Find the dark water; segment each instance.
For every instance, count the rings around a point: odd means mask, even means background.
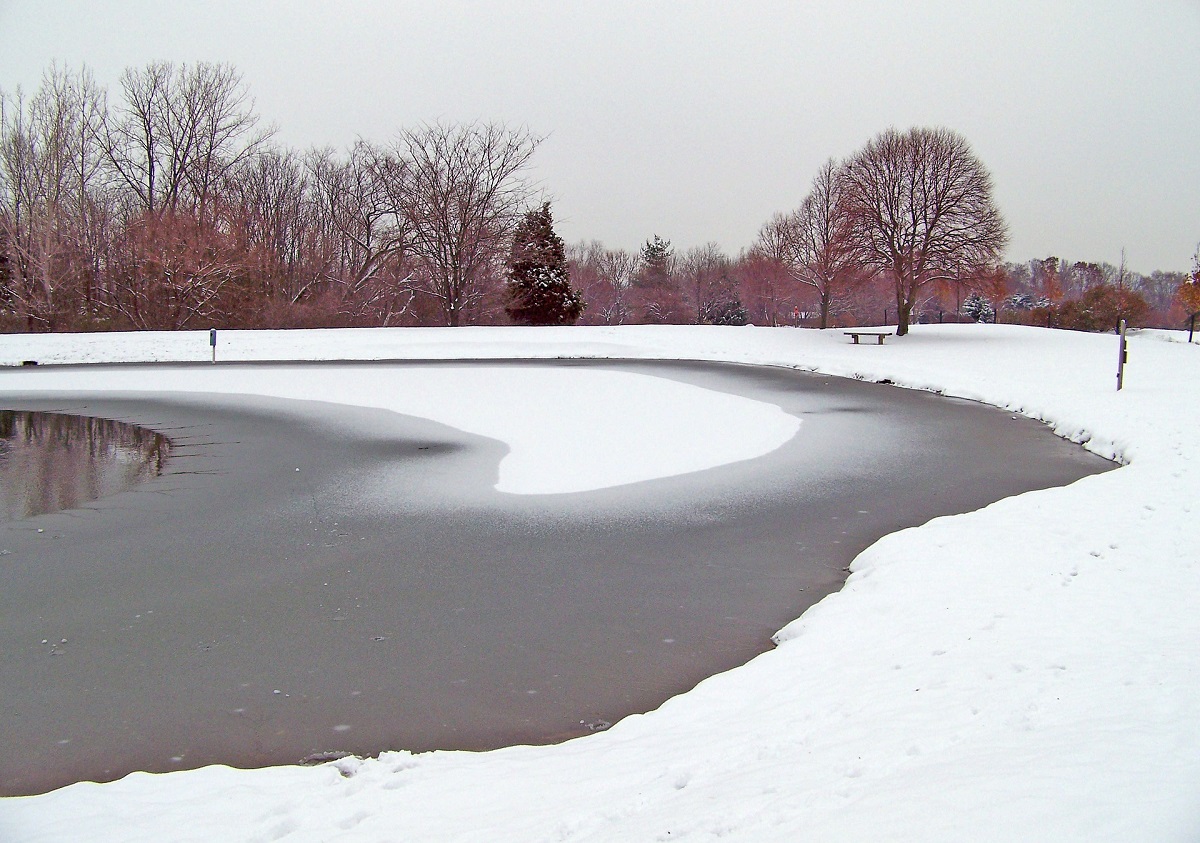
[[[765,457],[679,477],[572,495],[512,496],[493,490],[505,445],[423,420],[363,408],[229,396],[9,396],[8,406],[126,419],[171,438],[171,456],[162,474],[101,503],[0,525],[0,795],[31,794],[85,779],[106,781],[136,770],[164,771],[220,763],[250,767],[294,762],[325,751],[375,755],[383,750],[476,749],[569,739],[642,711],[770,648],[772,634],[845,581],[845,566],[878,536],[940,516],[975,509],[1009,495],[1072,482],[1113,465],[1054,435],[1043,425],[983,406],[895,388],[783,370],[718,364],[565,362],[550,365],[634,371],[774,403],[803,420],[796,438]],[[354,375],[387,384],[398,364],[365,364]],[[304,379],[315,365],[271,368],[279,378]]]
[[[8,521],[79,507],[89,502],[130,489],[139,483],[161,474],[169,452],[169,443],[166,437],[148,429],[114,420],[48,412],[0,410],[0,520]]]

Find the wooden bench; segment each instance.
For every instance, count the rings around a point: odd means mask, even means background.
[[[876,337],[878,345],[883,345],[886,337],[894,335],[889,331],[873,331],[866,330],[862,331],[844,331],[845,335],[852,336],[852,344],[859,344],[861,336],[871,336]]]

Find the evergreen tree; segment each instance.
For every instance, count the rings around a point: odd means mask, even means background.
[[[745,326],[749,321],[749,313],[736,295],[732,297],[718,302],[707,308],[702,316],[702,321],[715,325]]]
[[[688,311],[684,304],[670,242],[656,235],[642,246],[638,270],[633,280],[634,292],[632,299],[639,321],[650,324],[680,324],[690,321]]]
[[[571,287],[563,240],[554,232],[550,204],[546,202],[538,209],[528,211],[517,226],[508,263],[507,291],[509,302],[505,309],[514,322],[525,325],[567,325],[576,323],[586,306],[580,293]]]
[[[962,314],[977,322],[986,322],[994,320],[995,311],[991,304],[977,292],[972,292],[964,301],[961,310]]]
[[[641,253],[641,264],[635,283],[642,287],[659,288],[666,286],[670,283],[672,250],[670,241],[661,239],[657,234],[643,245]]]

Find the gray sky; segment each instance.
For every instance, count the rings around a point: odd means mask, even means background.
[[[1055,256],[1118,263],[1122,247],[1133,270],[1187,269],[1200,233],[1200,0],[1045,2],[800,2],[532,2],[254,2],[250,0],[0,0],[0,88],[34,90],[52,60],[74,69],[85,63],[113,93],[122,69],[155,60],[231,62],[242,72],[264,121],[275,123],[284,144],[349,146],[357,136],[387,142],[399,127],[440,120],[499,120],[545,135],[532,172],[553,200],[558,230],[568,240],[597,239],[612,247],[635,248],[656,232],[684,249],[714,240],[732,254],[749,245],[771,213],[797,207],[822,161],[847,156],[888,126],[943,125],[964,134],[994,176],[997,200],[1011,227],[1010,260]]]

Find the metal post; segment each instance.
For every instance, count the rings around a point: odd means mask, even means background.
[[[1120,391],[1123,387],[1123,379],[1124,367],[1127,360],[1126,329],[1126,320],[1122,319],[1119,324],[1119,333],[1120,337],[1117,376],[1117,390]]]
[[[210,344],[212,351],[212,361],[215,365],[216,359],[216,352],[217,340],[216,335],[217,333],[215,328],[210,328]]]
[[[1194,329],[1195,327],[1196,314],[1194,313],[1190,315],[1189,326],[1189,332],[1188,343],[1191,344],[1193,340]]]

